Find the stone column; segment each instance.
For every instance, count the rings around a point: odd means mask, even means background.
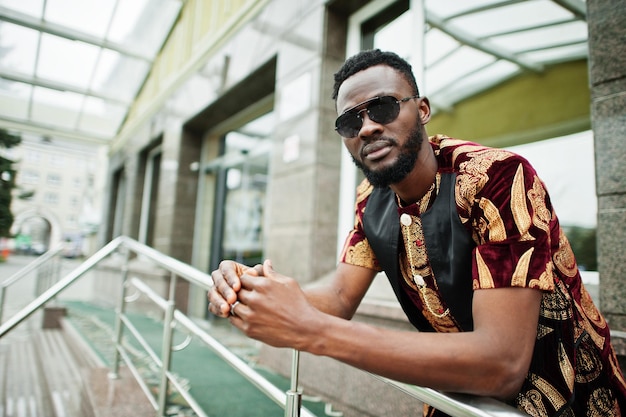
[[[612,330],[626,331],[626,130],[626,5],[625,1],[600,0],[587,0],[587,17],[589,33],[589,75],[592,101],[591,105],[592,123],[594,135],[597,193],[598,201],[598,225],[597,229],[598,259],[600,278],[600,307],[610,324]],[[621,355],[626,354],[626,350],[617,339],[616,344]]]

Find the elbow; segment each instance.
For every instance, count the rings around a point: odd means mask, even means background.
[[[528,365],[518,361],[512,360],[497,364],[490,374],[487,379],[489,382],[486,387],[484,395],[492,397],[502,401],[509,401],[515,398],[520,391],[528,373]]]

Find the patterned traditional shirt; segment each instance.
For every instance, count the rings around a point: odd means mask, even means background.
[[[441,296],[426,253],[420,215],[432,205],[437,193],[440,172],[456,172],[455,197],[459,217],[477,245],[473,250],[471,278],[474,290],[510,287],[525,287],[539,290],[543,293],[534,352],[529,372],[520,392],[511,404],[532,416],[621,416],[620,410],[626,410],[626,384],[609,339],[609,327],[584,287],[571,247],[560,226],[544,185],[531,165],[523,158],[506,150],[491,148],[438,135],[429,139],[439,164],[437,179],[429,192],[418,202],[405,207],[397,200],[404,249],[399,255],[399,265],[404,279],[401,284],[407,294],[437,332],[456,332],[460,329]],[[381,270],[363,230],[363,214],[373,188],[365,179],[357,189],[355,224],[344,245],[341,262]],[[435,412],[429,409],[426,414]]]

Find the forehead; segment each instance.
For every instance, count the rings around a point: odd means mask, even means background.
[[[360,103],[373,97],[384,95],[392,95],[401,98],[412,94],[410,85],[398,71],[386,65],[377,65],[358,72],[346,79],[341,85],[338,92],[336,104],[338,113],[340,113],[356,104]]]

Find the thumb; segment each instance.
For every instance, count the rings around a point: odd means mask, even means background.
[[[272,263],[270,259],[266,259],[263,264],[263,275],[267,277],[273,276],[275,273]]]

